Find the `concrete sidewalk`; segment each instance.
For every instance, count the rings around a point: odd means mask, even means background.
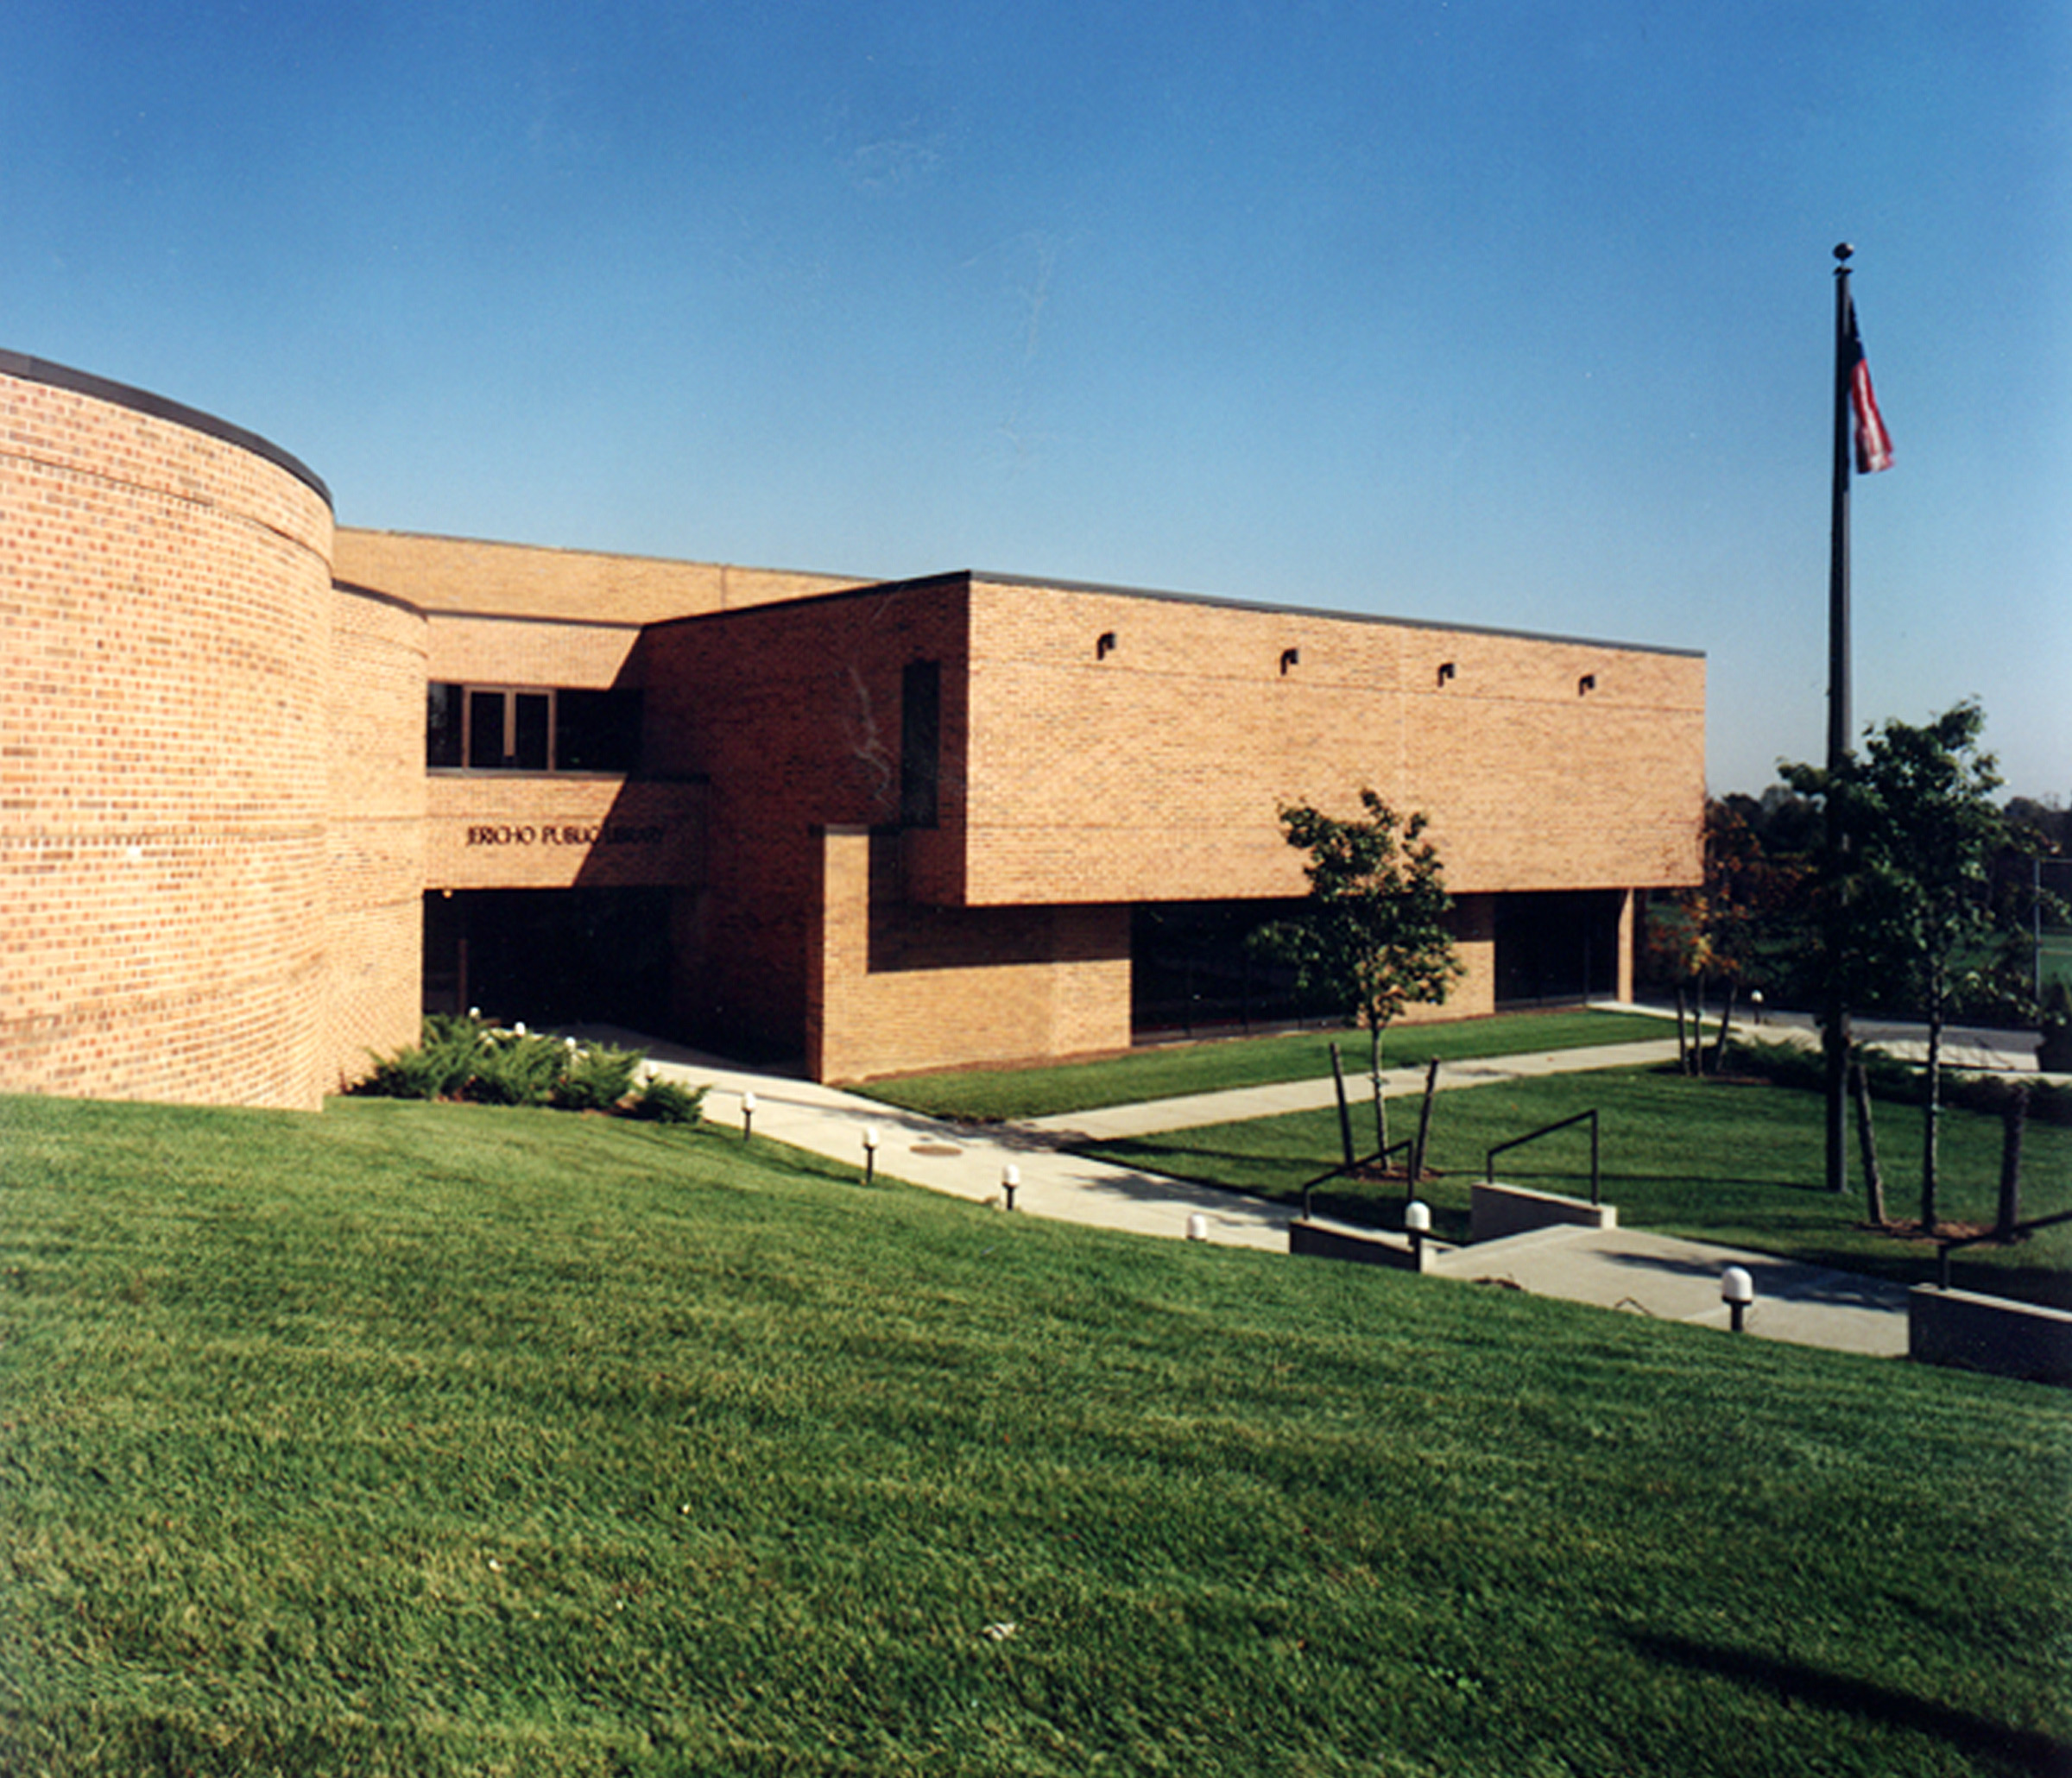
[[[1636,1313],[1657,1319],[1728,1329],[1731,1315],[1720,1293],[1726,1267],[1737,1264],[1749,1272],[1756,1294],[1744,1321],[1747,1334],[1772,1340],[1881,1357],[1903,1357],[1908,1350],[1907,1288],[1864,1277],[1646,1231],[1576,1227],[1544,1229],[1450,1250],[1431,1258],[1428,1274],[1515,1287],[1528,1292]]]
[[[1037,1118],[1016,1126],[1068,1143],[1107,1140],[1330,1107],[1336,1101],[1336,1088],[1329,1076]],[[1656,1065],[1673,1061],[1677,1052],[1673,1037],[1598,1046],[1442,1062],[1436,1082],[1438,1090],[1454,1090],[1527,1078],[1603,1069]],[[1385,1097],[1393,1101],[1422,1094],[1426,1069],[1423,1066],[1383,1070]],[[1368,1075],[1361,1072],[1347,1075],[1348,1099],[1356,1107],[1369,1102]]]
[[[1063,1153],[1055,1138],[1004,1125],[953,1125],[804,1080],[755,1071],[613,1027],[571,1027],[568,1034],[648,1050],[654,1071],[688,1086],[707,1086],[706,1121],[736,1132],[742,1129],[744,1095],[755,1094],[750,1140],[777,1140],[863,1170],[867,1128],[877,1135],[875,1172],[884,1176],[976,1202],[1002,1202],[1004,1170],[1012,1164],[1020,1175],[1014,1208],[1031,1215],[1172,1239],[1186,1239],[1191,1216],[1202,1215],[1211,1242],[1286,1252],[1289,1210],[1256,1199]]]
[[[1017,1169],[1017,1213],[1166,1239],[1185,1239],[1197,1214],[1208,1242],[1286,1254],[1292,1207],[1068,1154],[1059,1144],[1099,1121],[1103,1133],[1138,1133],[1187,1125],[1169,1121],[1176,1113],[1205,1124],[1331,1104],[1330,1081],[1250,1089],[1023,1125],[951,1125],[801,1079],[751,1069],[616,1027],[578,1026],[568,1035],[647,1050],[654,1071],[688,1086],[707,1088],[706,1121],[739,1132],[748,1094],[755,1097],[746,1141],[779,1141],[863,1170],[865,1131],[875,1133],[877,1174],[966,1201],[1003,1204],[1003,1170]],[[1749,1252],[1633,1230],[1561,1228],[1469,1245],[1436,1258],[1430,1272],[1693,1324],[1728,1326],[1718,1281],[1728,1264],[1749,1270],[1759,1294],[1746,1326],[1756,1336],[1889,1357],[1906,1351],[1905,1289]],[[1674,1056],[1673,1039],[1454,1063],[1441,1069],[1441,1083],[1461,1087],[1561,1072],[1649,1063]],[[1405,1091],[1422,1088],[1423,1070],[1404,1070]]]

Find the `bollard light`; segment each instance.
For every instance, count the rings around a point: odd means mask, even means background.
[[[1765,998],[1761,990],[1756,989],[1751,992],[1750,999],[1753,1010],[1753,1022],[1758,1026],[1763,1025],[1765,1004]]]
[[[756,1106],[756,1098],[754,1091],[744,1091],[741,1096],[741,1105],[742,1118],[742,1132],[744,1142],[751,1138],[753,1119]]]
[[[1187,1219],[1187,1239],[1191,1241],[1205,1241],[1208,1236],[1207,1218],[1202,1213],[1191,1213]]]
[[[1744,1317],[1755,1296],[1753,1278],[1747,1270],[1739,1266],[1728,1266],[1721,1274],[1721,1298],[1729,1307],[1732,1332],[1744,1332]]]
[[[876,1126],[866,1125],[862,1132],[862,1141],[866,1157],[864,1176],[864,1182],[868,1185],[873,1182],[875,1173],[875,1159],[879,1140]]]
[[[1009,1212],[1014,1209],[1014,1196],[1020,1182],[1018,1166],[1009,1163],[1002,1169],[1001,1181],[1005,1200],[1005,1207]]]
[[[1429,1207],[1423,1201],[1414,1199],[1405,1207],[1404,1225],[1409,1236],[1410,1245],[1413,1258],[1420,1260],[1424,1239],[1430,1230],[1431,1219]]]

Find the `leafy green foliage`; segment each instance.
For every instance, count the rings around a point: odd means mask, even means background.
[[[1921,1223],[1932,1230],[1937,1220],[1940,1041],[1947,1018],[1965,1003],[2005,989],[2017,955],[2004,942],[2012,936],[1990,894],[1991,864],[2007,842],[2006,819],[1991,795],[2000,783],[1993,755],[1980,750],[1985,716],[1977,703],[1966,701],[1919,727],[1892,720],[1868,734],[1863,753],[1837,778],[1817,767],[1786,766],[1786,781],[1836,804],[1852,854],[1851,869],[1830,892],[1841,895],[1848,949],[1827,962],[1850,986],[1852,1004],[1861,1004],[1864,986],[1879,979],[1897,983],[1920,1007],[1929,1025],[1922,1159]]]
[[[1261,947],[1294,967],[1298,991],[1337,1006],[1348,1023],[1368,1030],[1379,1147],[1387,1146],[1381,1096],[1384,1031],[1410,1004],[1443,1004],[1462,970],[1447,920],[1450,906],[1436,847],[1423,837],[1428,821],[1421,812],[1403,820],[1369,787],[1359,793],[1365,820],[1339,820],[1306,804],[1284,805],[1279,812],[1288,844],[1311,855],[1304,872],[1311,887],[1300,916],[1261,929]]]
[[[553,1102],[559,1107],[580,1111],[611,1112],[633,1092],[646,1052],[597,1044],[578,1048],[567,1055],[563,1071],[553,1089]]]
[[[376,1059],[370,1073],[351,1090],[369,1096],[423,1100],[459,1097],[478,1065],[488,1028],[475,1018],[431,1015],[424,1018],[420,1044]]]
[[[553,1100],[567,1068],[568,1052],[562,1041],[520,1031],[496,1030],[487,1032],[473,1069],[462,1090],[463,1096],[482,1104],[512,1106],[546,1106]]]
[[[692,1089],[660,1075],[652,1075],[639,1086],[627,1108],[629,1116],[648,1121],[669,1125],[692,1125],[701,1120],[703,1103],[707,1089],[704,1085]]]
[[[356,1095],[420,1100],[463,1099],[490,1105],[553,1107],[577,1111],[611,1111],[628,1100],[646,1056],[644,1051],[622,1050],[488,1025],[477,1018],[430,1015],[424,1021],[421,1044],[376,1060],[369,1075],[350,1089]]]

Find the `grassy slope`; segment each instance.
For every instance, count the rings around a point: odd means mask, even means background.
[[[1359,1082],[1368,1067],[1368,1039],[1363,1031],[1337,1029],[1149,1048],[1099,1060],[1015,1069],[969,1069],[910,1075],[865,1084],[857,1090],[907,1109],[934,1116],[992,1120],[1039,1117],[1192,1094],[1330,1076],[1331,1045],[1339,1046],[1349,1081]],[[1387,1067],[1421,1066],[1435,1056],[1447,1060],[1673,1037],[1674,1023],[1645,1015],[1597,1011],[1518,1014],[1395,1028],[1386,1037],[1384,1062]]]
[[[1139,1240],[1003,1217],[703,1136],[547,1114],[349,1101],[315,1117],[13,1100],[2,1103],[0,1504],[10,1565],[0,1610],[0,1769],[28,1772],[446,1772],[1927,1773],[2048,1770],[2072,1740],[2072,1579],[2064,1528],[2072,1405],[2059,1392],[1745,1341],[1363,1269]]]
[[[1621,1222],[1917,1283],[1935,1277],[1934,1245],[1894,1239],[1863,1226],[1861,1185],[1840,1201],[1823,1188],[1822,1103],[1819,1094],[1746,1082],[1690,1080],[1667,1070],[1609,1070],[1443,1093],[1435,1099],[1429,1163],[1442,1174],[1420,1188],[1442,1235],[1464,1239],[1471,1182],[1482,1176],[1488,1148],[1588,1108],[1599,1109],[1603,1197],[1618,1207]],[[1089,1148],[1104,1159],[1298,1202],[1300,1184],[1332,1167],[1340,1154],[1336,1114],[1328,1111],[1181,1131]],[[1995,1216],[2003,1128],[1998,1118],[1946,1107],[1940,1124],[1939,1207],[1944,1220],[1990,1225]],[[1955,1283],[2072,1306],[2072,1223],[2006,1249],[1982,1245],[1955,1255]],[[2036,1218],[2072,1208],[2072,1128],[2031,1121],[2025,1134],[2023,1215]],[[1588,1194],[1589,1132],[1579,1127],[1497,1158],[1500,1177],[1544,1189]],[[1921,1111],[1881,1102],[1876,1111],[1889,1215],[1904,1220],[1917,1213]],[[1333,1184],[1313,1194],[1318,1213],[1393,1225],[1404,1195],[1401,1184]],[[1397,1100],[1391,1134],[1409,1135],[1416,1126],[1416,1101]]]

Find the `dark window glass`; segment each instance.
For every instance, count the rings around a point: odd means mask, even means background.
[[[473,769],[500,769],[505,763],[504,694],[501,691],[473,690],[468,694],[469,739],[467,765]]]
[[[641,730],[641,696],[639,690],[562,690],[557,692],[555,763],[557,770],[608,772],[630,772],[637,770]]]
[[[552,702],[549,693],[512,693],[515,703],[514,757],[510,762],[518,771],[543,772],[548,770]]]
[[[458,684],[434,682],[427,685],[426,765],[429,768],[458,767],[464,764],[462,688]]]
[[[908,664],[902,677],[900,779],[900,822],[907,826],[932,827],[937,824],[940,756],[940,663],[924,661]]]

